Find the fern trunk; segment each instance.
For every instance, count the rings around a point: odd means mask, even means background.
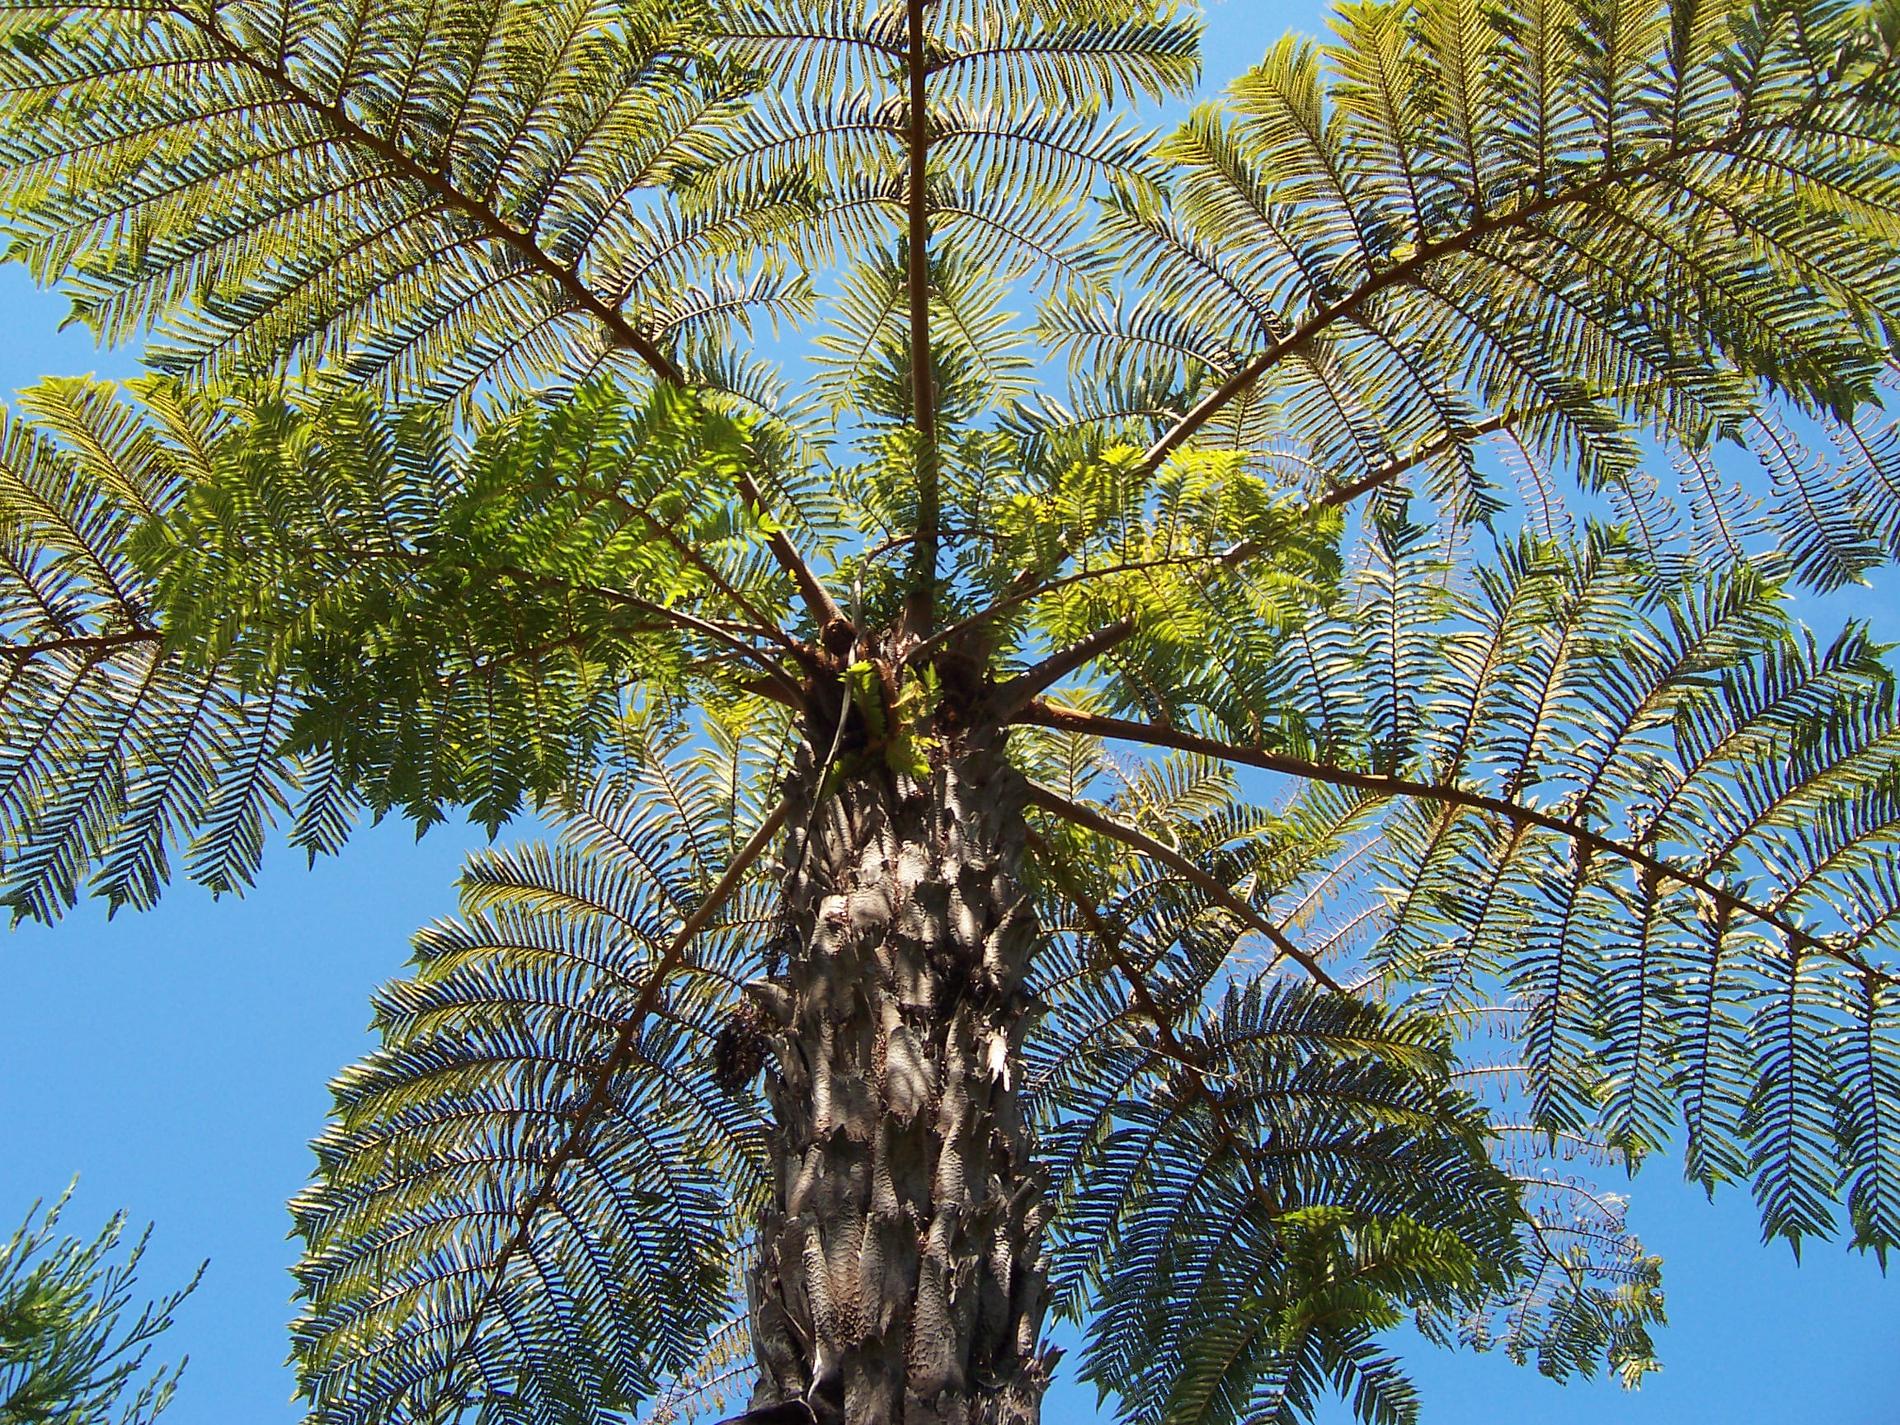
[[[787,881],[790,955],[783,975],[755,988],[755,1000],[771,1021],[767,1092],[773,1112],[774,1196],[761,1221],[751,1309],[760,1370],[754,1407],[804,1399],[825,1425],[1005,1425],[1036,1421],[1054,1355],[1042,1344],[1044,1192],[1031,1165],[1018,1066],[1028,1001],[1023,981],[1039,932],[1022,880],[1026,785],[992,736],[969,739],[943,754],[925,781],[891,773],[873,749],[845,757],[810,813],[792,819],[795,864]],[[799,780],[809,806],[818,781],[809,764]]]

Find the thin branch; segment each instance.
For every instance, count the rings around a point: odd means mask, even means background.
[[[0,644],[0,656],[22,666],[39,656],[67,652],[84,652],[95,658],[120,648],[142,644],[161,644],[164,636],[159,630],[140,627],[110,634],[70,635],[19,644]]]
[[[1156,1025],[1158,1036],[1170,1053],[1185,1059],[1187,1052],[1173,1032],[1171,1017],[1164,1014],[1148,988],[1146,974],[1129,959],[1122,947],[1120,933],[1108,923],[1067,869],[1057,859],[1053,847],[1032,829],[1026,831],[1027,844],[1038,854],[1040,867],[1064,894],[1108,957],[1111,965],[1127,983],[1137,1011]]]
[[[614,498],[622,509],[640,519],[652,533],[669,543],[680,555],[702,573],[734,606],[741,614],[802,662],[814,665],[817,661],[816,653],[808,645],[787,635],[769,619],[739,590],[730,584],[719,569],[670,526],[653,515],[644,507],[615,494]]]
[[[1422,244],[1413,255],[1375,275],[1333,303],[1322,307],[1238,370],[1192,408],[1149,448],[1137,476],[1151,474],[1234,400],[1247,392],[1280,361],[1307,348],[1317,337],[1340,320],[1356,316],[1371,300],[1389,289],[1409,283],[1431,264],[1470,251],[1487,238],[1524,226],[1559,208],[1587,201],[1616,186],[1649,178],[1692,158],[1735,148],[1756,131],[1739,129],[1704,142],[1667,149],[1642,162],[1606,171],[1594,178],[1486,216],[1456,234]]]
[[[749,474],[740,471],[736,483],[741,496],[754,506],[767,529],[767,544],[774,558],[795,583],[821,633],[835,624],[850,625],[842,609],[811,568],[810,564],[774,520],[764,496]]]
[[[528,1243],[535,1218],[554,1196],[561,1169],[581,1151],[590,1128],[611,1100],[613,1079],[630,1065],[637,1048],[641,1030],[656,1005],[663,986],[682,962],[686,948],[722,908],[781,829],[788,815],[788,804],[781,802],[738,852],[722,876],[684,922],[655,963],[631,1012],[621,1020],[610,1052],[588,1075],[592,1085],[587,1097],[573,1114],[569,1133],[545,1166],[539,1186],[518,1209],[519,1227],[499,1253],[459,1344],[444,1362],[440,1379],[446,1382],[458,1362],[469,1352],[500,1287],[510,1260]]]
[[[1317,509],[1335,508],[1392,483],[1434,456],[1463,444],[1467,444],[1507,428],[1514,420],[1514,414],[1507,412],[1486,418],[1469,426],[1446,432],[1439,437],[1421,445],[1409,456],[1388,461],[1359,479],[1331,489],[1314,504]]]
[[[233,61],[265,79],[295,103],[321,116],[341,137],[372,152],[406,178],[420,185],[443,205],[474,222],[485,236],[507,247],[529,267],[553,281],[575,305],[601,322],[617,344],[635,353],[657,377],[673,385],[685,385],[685,377],[677,365],[616,306],[593,291],[580,277],[577,269],[552,258],[529,233],[510,225],[493,206],[457,188],[444,173],[431,170],[396,143],[359,124],[341,102],[329,103],[299,83],[281,63],[269,63],[252,54],[217,25],[214,12],[200,15],[174,4],[167,9],[193,26]]]
[[[1057,652],[996,688],[991,695],[992,714],[1000,722],[1008,722],[1032,700],[1059,680],[1097,658],[1133,634],[1137,625],[1131,618],[1124,618],[1091,634],[1068,648]]]
[[[1318,983],[1337,993],[1345,991],[1314,959],[1289,939],[1284,931],[1183,855],[1143,832],[1089,808],[1070,801],[1050,789],[1031,782],[1029,803],[1062,819],[1118,841],[1170,867],[1245,924],[1270,940],[1281,956],[1295,961]]]
[[[1589,850],[1623,860],[1706,896],[1716,906],[1747,916],[1782,933],[1795,953],[1813,952],[1838,961],[1883,984],[1900,984],[1900,974],[1873,966],[1791,920],[1777,910],[1754,903],[1694,872],[1637,847],[1591,830],[1567,818],[1507,799],[1470,791],[1455,786],[1354,771],[1279,753],[1230,744],[1177,729],[1087,713],[1038,700],[1029,703],[1018,721],[1059,730],[1180,750],[1317,782],[1352,788],[1391,798],[1409,798],[1460,807],[1496,816],[1519,826],[1532,826],[1558,834]]]
[[[675,627],[713,639],[749,659],[770,678],[776,681],[795,707],[803,704],[798,689],[787,676],[785,670],[762,649],[748,642],[741,635],[771,637],[771,630],[742,623],[708,620],[618,590],[591,584],[578,584],[512,566],[499,566],[491,572],[531,586],[583,591],[611,603],[636,610]]]
[[[928,68],[925,11],[931,0],[907,0],[908,168],[905,200],[907,220],[907,268],[913,420],[917,441],[917,526],[910,571],[911,586],[906,603],[906,621],[913,637],[926,637],[933,623],[941,515],[936,430],[937,421],[929,311],[929,220],[928,159],[930,123],[927,99]]]

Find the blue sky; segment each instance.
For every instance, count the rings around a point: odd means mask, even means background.
[[[285,1359],[292,1247],[284,1201],[304,1183],[311,1161],[306,1144],[323,1123],[329,1075],[367,1049],[368,992],[401,971],[413,928],[453,909],[456,867],[480,834],[444,827],[417,844],[405,826],[389,825],[361,832],[343,856],[306,871],[300,858],[279,847],[251,895],[215,903],[199,889],[180,886],[155,912],[113,920],[86,906],[53,930],[30,926],[0,940],[0,1230],[10,1229],[32,1201],[83,1175],[68,1225],[85,1231],[118,1205],[158,1224],[144,1279],[153,1292],[181,1282],[203,1257],[212,1262],[204,1284],[182,1310],[168,1349],[193,1357],[169,1425],[287,1425],[298,1418]],[[1900,1421],[1900,1285],[1837,1245],[1815,1244],[1797,1270],[1785,1246],[1763,1247],[1747,1197],[1731,1191],[1712,1206],[1658,1161],[1632,1187],[1632,1223],[1666,1264],[1672,1324],[1660,1338],[1666,1369],[1633,1395],[1601,1381],[1560,1388],[1501,1359],[1417,1349],[1411,1356],[1431,1425],[1522,1419],[1604,1425],[1766,1420],[1882,1425]],[[55,332],[64,304],[32,290],[18,268],[0,274],[0,392],[48,373],[130,374],[125,353],[97,353],[83,334]],[[1289,26],[1316,27],[1316,9],[1228,0],[1211,10],[1209,80],[1225,78]],[[1096,1419],[1092,1393],[1060,1387],[1045,1412],[1052,1425]],[[1872,608],[1879,632],[1900,633],[1892,607]]]

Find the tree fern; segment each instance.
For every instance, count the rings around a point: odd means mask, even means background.
[[[346,1076],[298,1222],[307,1244],[296,1358],[317,1420],[669,1420],[745,1384],[764,1420],[1033,1423],[1056,1360],[1041,1333],[1051,1307],[1082,1322],[1082,1370],[1134,1421],[1303,1420],[1335,1393],[1364,1421],[1413,1421],[1420,1403],[1384,1336],[1409,1314],[1434,1341],[1500,1348],[1554,1376],[1652,1370],[1661,1275],[1596,1178],[1676,1147],[1699,1183],[1748,1182],[1768,1235],[1800,1245],[1837,1232],[1883,1259],[1900,1227],[1895,945],[1900,944],[1900,706],[1877,627],[1803,627],[1792,601],[1886,576],[1900,548],[1894,425],[1900,118],[1895,16],[1837,0],[1365,0],[1336,7],[1327,40],[1288,39],[1159,140],[1145,126],[1197,79],[1198,17],[1166,0],[746,0],[202,7],[14,3],[0,13],[0,187],[13,252],[106,340],[144,337],[159,375],[130,385],[46,381],[0,427],[0,853],[15,914],[52,918],[85,890],[143,907],[178,865],[216,890],[244,885],[277,826],[312,854],[338,846],[358,813],[501,825],[534,808],[562,839],[473,861],[461,920],[424,932],[416,976],[378,997],[384,1048]]]

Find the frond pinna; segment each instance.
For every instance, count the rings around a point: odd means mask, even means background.
[[[174,872],[238,890],[280,828],[312,854],[339,846],[356,816],[549,818],[559,841],[474,858],[459,918],[422,933],[415,975],[377,997],[381,1049],[342,1077],[315,1184],[300,1199],[300,1380],[317,1422],[670,1420],[743,1395],[773,1424],[1034,1425],[1057,1362],[1043,1330],[1053,1310],[1082,1328],[1081,1373],[1140,1423],[1311,1419],[1328,1393],[1380,1425],[1420,1415],[1391,1329],[1634,1385],[1656,1364],[1662,1273],[1597,1178],[1678,1149],[1694,1181],[1748,1185],[1769,1238],[1900,1245],[1900,699],[1878,621],[1832,629],[1808,599],[1884,575],[1900,552],[1900,476],[1891,406],[1900,315],[1900,24],[1847,0],[1341,3],[1324,42],[1289,38],[1159,139],[1143,127],[1198,80],[1199,17],[1169,0],[483,0],[475,5],[19,4],[0,12],[0,186],[12,252],[106,340],[148,335],[152,379],[42,382],[0,424],[0,857],[14,914],[52,919],[86,891],[145,907]]]
[[[151,905],[179,857],[192,876],[216,890],[237,889],[255,869],[270,820],[294,807],[293,839],[314,850],[331,846],[335,830],[315,798],[322,776],[286,751],[291,695],[274,681],[243,687],[210,659],[195,666],[166,647],[149,578],[128,552],[134,529],[175,498],[179,451],[169,438],[196,414],[191,401],[161,402],[152,423],[140,424],[106,392],[80,383],[50,382],[25,397],[38,422],[10,411],[0,424],[0,541],[0,623],[6,633],[4,684],[0,696],[0,847],[4,847],[4,899],[15,918],[54,919],[84,893],[94,891],[114,905]]]

